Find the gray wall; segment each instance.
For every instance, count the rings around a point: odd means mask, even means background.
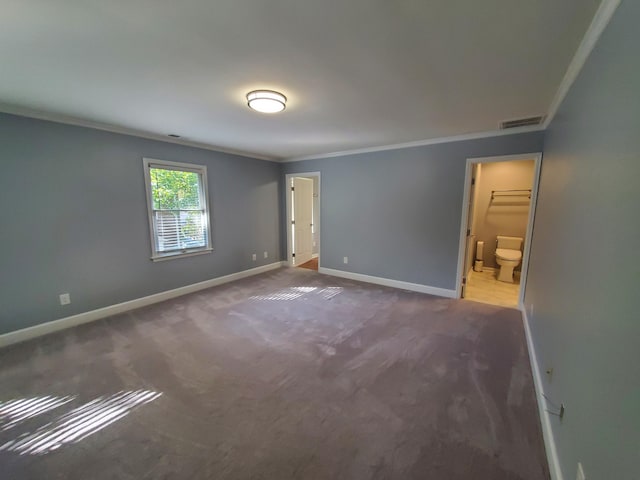
[[[7,332],[224,275],[280,260],[279,164],[129,136],[8,115],[0,114],[0,226],[0,333]],[[142,157],[205,164],[208,168],[209,191],[214,253],[154,263],[150,261],[150,245]],[[58,294],[70,291],[72,305],[59,306]],[[251,260],[252,252],[258,253],[256,263]],[[262,253],[269,251],[269,258],[265,260]]]
[[[640,261],[640,57],[637,50],[640,43],[640,2],[623,1],[558,112],[546,135],[538,205],[536,215],[525,304],[535,306],[530,321],[540,369],[554,368],[553,378],[545,378],[544,390],[555,403],[565,402],[567,409],[563,422],[551,417],[564,479],[575,479],[577,462],[582,461],[587,478],[627,480],[639,479],[640,441]]]
[[[530,201],[526,196],[515,197],[507,196],[496,196],[492,201],[491,196],[491,190],[531,189],[533,184],[534,170],[534,160],[499,162],[481,164],[476,183],[477,198],[474,211],[474,224],[472,230],[476,235],[476,240],[485,242],[483,258],[484,266],[498,268],[495,258],[496,240],[497,235],[515,236],[523,238],[523,251],[527,227]]]
[[[321,199],[320,266],[335,269],[449,289],[455,289],[465,166],[467,157],[474,157],[539,152],[542,147],[542,133],[537,132],[460,142],[288,163],[284,164],[282,174],[316,171],[321,171]],[[343,256],[349,256],[349,264],[343,264]],[[286,242],[286,235],[283,231],[281,238]]]

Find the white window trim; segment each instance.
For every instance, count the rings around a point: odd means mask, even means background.
[[[211,236],[210,207],[208,193],[207,166],[201,165],[161,160],[150,158],[143,158],[145,185],[151,249],[151,260],[155,262],[204,254],[211,253],[213,249]],[[207,245],[203,247],[185,249],[180,251],[165,253],[156,251],[156,242],[153,215],[153,202],[150,173],[151,167],[159,167],[165,169],[169,169],[194,172],[200,174],[202,183],[200,188],[201,204],[205,206],[206,211],[205,220],[205,225],[207,233]]]

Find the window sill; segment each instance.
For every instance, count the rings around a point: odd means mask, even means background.
[[[162,261],[181,258],[211,253],[214,250],[211,248],[202,248],[204,249],[193,250],[182,252],[183,251],[161,254],[151,257],[151,260],[154,262]]]

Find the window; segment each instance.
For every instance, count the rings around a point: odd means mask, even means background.
[[[206,166],[163,161],[144,158],[144,167],[152,251],[152,260],[156,261],[174,257],[211,252],[211,243],[208,204]]]

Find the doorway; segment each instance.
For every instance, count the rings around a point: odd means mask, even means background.
[[[529,256],[542,154],[529,154],[467,159],[462,215],[457,278],[457,297],[497,305],[517,308],[522,305],[526,284]]]
[[[287,244],[288,264],[292,267],[299,267],[318,271],[320,259],[320,203],[321,179],[320,172],[304,172],[306,173],[287,174],[285,178],[287,191],[286,199],[287,229]]]

